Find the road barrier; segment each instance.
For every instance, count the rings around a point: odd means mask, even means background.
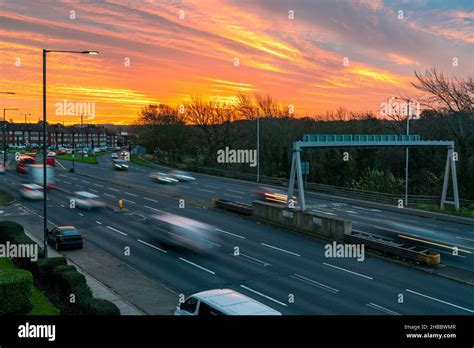
[[[416,246],[412,246],[395,242],[386,238],[375,236],[368,233],[358,232],[353,231],[349,233],[345,233],[343,238],[344,242],[359,244],[363,244],[370,249],[383,252],[391,255],[401,257],[405,259],[416,261],[430,266],[440,264],[440,254],[425,248]]]
[[[252,215],[252,205],[247,204],[228,200],[216,198],[214,198],[213,201],[214,205],[218,208],[229,211],[244,215]]]
[[[303,212],[299,210],[290,209],[283,205],[275,203],[260,201],[254,201],[252,204],[252,216],[256,219],[275,225],[288,228],[320,238],[335,241],[342,241],[345,233],[350,233],[352,229],[352,221],[342,219],[335,217],[330,217],[324,214],[308,211]]]

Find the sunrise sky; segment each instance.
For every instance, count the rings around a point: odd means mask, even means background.
[[[390,96],[412,91],[413,71],[434,67],[448,74],[465,77],[474,71],[474,1],[412,1],[246,0],[66,1],[0,0],[0,91],[13,91],[16,95],[0,95],[1,108],[20,108],[8,113],[7,118],[19,122],[24,120],[23,113],[32,113],[28,120],[36,122],[42,115],[42,49],[79,50],[98,50],[99,56],[48,53],[48,117],[51,122],[79,123],[80,117],[56,115],[56,103],[65,101],[95,103],[95,117],[87,122],[126,124],[133,123],[141,107],[151,103],[164,103],[176,105],[189,101],[191,96],[199,96],[219,102],[233,103],[238,92],[269,94],[282,103],[294,105],[296,116],[323,114],[341,107],[355,111],[377,111]],[[452,66],[455,57],[459,66]]]

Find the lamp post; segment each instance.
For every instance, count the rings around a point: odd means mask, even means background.
[[[3,151],[4,149],[3,158],[3,167],[6,167],[7,157],[7,152],[6,133],[6,111],[17,110],[19,109],[15,108],[4,108],[3,111]]]
[[[260,127],[259,116],[257,113],[257,118],[256,122],[257,128],[256,126],[257,138],[257,183],[261,182],[260,181],[260,140]]]
[[[25,117],[24,118],[25,122],[24,122],[26,126],[27,122],[27,116],[31,116],[31,113],[26,113],[21,115]]]
[[[47,233],[48,235],[47,222],[47,166],[46,162],[47,152],[47,143],[46,138],[47,132],[47,128],[46,121],[47,123],[46,102],[46,61],[47,53],[62,53],[85,54],[98,54],[98,51],[82,51],[60,50],[51,50],[43,49],[43,131],[42,129],[43,135],[43,187],[44,191],[43,206],[43,229],[44,233],[43,237],[44,257],[47,258],[48,256]]]

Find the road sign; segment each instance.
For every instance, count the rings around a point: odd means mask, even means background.
[[[309,162],[301,162],[302,174],[305,175],[309,174]]]

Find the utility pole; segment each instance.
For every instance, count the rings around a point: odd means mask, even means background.
[[[259,115],[257,114],[256,124],[257,138],[257,181],[259,184],[260,180],[260,128]]]

